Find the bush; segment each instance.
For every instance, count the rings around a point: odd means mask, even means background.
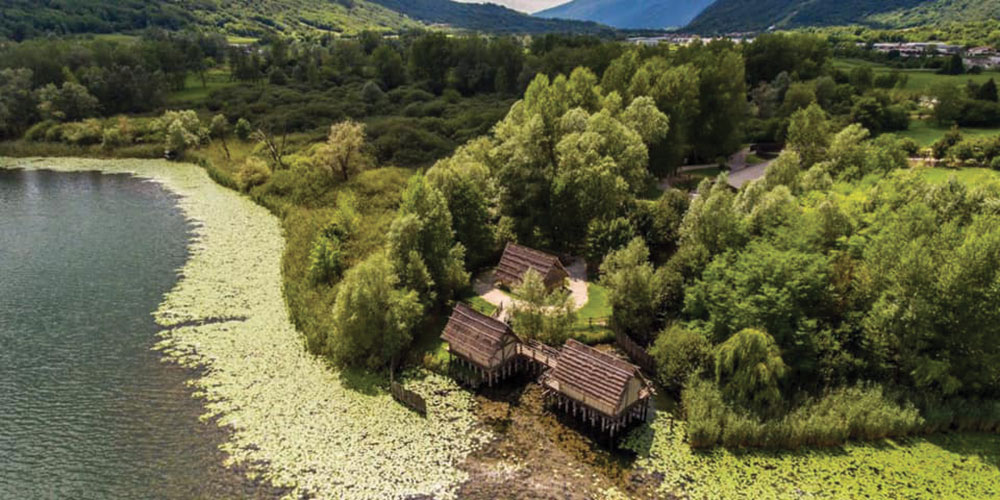
[[[271,176],[271,171],[265,161],[259,158],[251,156],[246,158],[236,174],[236,181],[241,191],[248,191],[253,187],[265,184]]]
[[[252,128],[250,122],[244,118],[240,118],[237,122],[234,131],[235,135],[242,141],[247,141],[252,133]]]
[[[100,122],[95,119],[89,119],[82,122],[67,124],[63,129],[63,140],[71,144],[78,145],[88,145],[97,144],[101,142],[103,138],[103,129]]]
[[[25,133],[23,137],[24,140],[32,142],[39,142],[47,140],[47,137],[50,130],[59,125],[55,120],[46,120],[37,123],[30,127]]]
[[[872,440],[908,435],[925,430],[925,421],[913,404],[900,404],[887,397],[879,385],[860,385],[835,389],[817,399],[809,398],[780,418],[764,419],[726,400],[717,385],[701,378],[693,380],[682,393],[682,402],[687,415],[689,443],[694,447],[712,446],[790,448],[805,446],[835,446],[852,439]]]
[[[703,368],[708,368],[712,359],[712,347],[708,339],[702,335],[679,326],[675,325],[668,328],[658,335],[650,351],[656,363],[657,369],[657,375],[661,383],[667,388],[678,391],[686,384],[689,377],[696,374]]]

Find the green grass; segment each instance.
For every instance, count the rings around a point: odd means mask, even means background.
[[[191,105],[196,104],[207,98],[212,91],[236,85],[237,83],[230,80],[230,73],[228,69],[218,68],[207,70],[206,74],[205,85],[203,85],[200,77],[196,74],[189,74],[186,79],[184,89],[182,90],[171,92],[167,100],[170,105]]]
[[[232,35],[227,37],[227,42],[231,44],[252,44],[257,42],[258,40],[257,38],[241,36],[236,36]]]
[[[614,334],[607,326],[607,322],[611,315],[612,309],[608,300],[608,291],[604,286],[594,283],[588,283],[588,302],[577,313],[577,319],[573,331],[573,338],[590,345],[608,342],[614,339]]]
[[[494,305],[488,302],[480,296],[475,296],[462,300],[465,303],[477,311],[488,316],[495,314],[498,308]]]
[[[986,71],[977,75],[970,74],[962,75],[942,75],[936,74],[935,70],[911,69],[901,69],[900,71],[908,76],[908,80],[904,90],[925,91],[941,83],[951,83],[957,86],[965,84],[971,80],[979,84],[986,83],[991,77],[1000,81],[1000,72],[992,71]],[[836,68],[847,71],[860,66],[867,66],[872,67],[876,75],[892,72],[895,69],[871,62],[857,59],[834,59],[833,63]]]
[[[941,138],[951,128],[940,126],[928,120],[912,120],[908,130],[895,133],[901,137],[905,137],[913,139],[917,144],[923,147],[929,146]],[[983,136],[1000,135],[1000,127],[995,128],[961,128],[962,134],[968,137],[976,137]]]
[[[1000,172],[993,170],[982,168],[962,168],[958,169],[946,168],[927,168],[923,170],[924,178],[930,182],[937,183],[942,183],[946,182],[953,177],[959,181],[971,187],[982,186],[983,184],[1000,182]]]

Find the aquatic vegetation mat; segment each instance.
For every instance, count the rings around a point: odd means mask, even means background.
[[[194,225],[194,238],[189,245],[190,255],[176,287],[165,297],[155,317],[164,330],[158,347],[170,360],[199,369],[199,377],[191,381],[209,411],[205,416],[233,429],[231,441],[224,446],[231,460],[267,482],[290,488],[289,497],[310,495],[322,498],[377,499],[426,495],[450,499],[468,475],[455,466],[490,438],[475,422],[473,397],[448,379],[428,373],[411,374],[404,384],[427,399],[428,413],[426,419],[394,402],[379,379],[368,375],[337,371],[305,351],[302,338],[291,324],[283,297],[280,263],[285,244],[279,221],[261,206],[211,181],[205,171],[195,166],[154,160],[0,159],[0,168],[15,168],[128,173],[155,181],[180,196],[179,205]]]
[[[900,440],[885,440],[874,443],[850,443],[844,446],[824,449],[805,449],[793,452],[715,449],[704,451],[694,450],[685,443],[684,422],[675,420],[667,412],[658,412],[652,423],[629,436],[622,446],[638,453],[636,466],[663,476],[660,493],[694,499],[875,498],[928,499],[953,498],[1000,498],[1000,435],[972,433],[946,434]]]

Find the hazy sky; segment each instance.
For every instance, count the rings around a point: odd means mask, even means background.
[[[493,3],[506,6],[513,9],[531,13],[535,12],[567,2],[568,0],[456,0],[467,3]]]

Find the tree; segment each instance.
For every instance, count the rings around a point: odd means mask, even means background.
[[[656,362],[657,369],[656,373],[658,378],[663,385],[677,391],[685,386],[689,377],[696,375],[703,368],[710,367],[712,360],[712,347],[710,342],[701,334],[684,328],[678,325],[672,325],[658,335],[649,352]]]
[[[412,339],[412,330],[418,324],[423,313],[423,308],[415,291],[398,288],[399,279],[387,255],[383,251],[375,254],[348,271],[338,289],[332,315],[332,329],[326,343],[327,349],[337,362],[343,365],[364,366],[371,369],[381,368],[398,359]]]
[[[788,147],[799,154],[803,168],[807,169],[824,158],[829,144],[830,127],[826,114],[818,104],[814,103],[805,109],[796,112],[792,115],[788,133]]]
[[[615,327],[620,329],[642,342],[647,343],[652,340],[652,335],[657,326],[663,294],[660,283],[649,260],[649,251],[641,238],[636,238],[625,247],[609,254],[601,265],[601,283],[608,288],[609,302],[612,307],[612,321]]]
[[[97,112],[99,105],[97,98],[90,94],[85,86],[72,82],[65,82],[58,88],[53,84],[48,84],[37,91],[38,110],[43,119],[47,119],[59,121],[78,121],[93,116]]]
[[[779,385],[788,370],[781,356],[780,350],[772,337],[763,331],[748,328],[740,331],[718,346],[715,355],[715,380],[725,395],[732,399],[762,409],[781,403],[782,397]]]
[[[231,159],[231,156],[226,139],[230,132],[228,119],[222,114],[218,114],[213,117],[210,126],[210,134],[213,139],[219,139],[221,142],[227,159]]]
[[[572,326],[576,319],[572,296],[561,290],[555,290],[550,293],[546,288],[542,276],[534,270],[528,270],[523,276],[521,284],[513,290],[516,299],[511,307],[511,325],[516,332],[526,338],[537,340],[552,346],[561,346],[570,336]]]
[[[169,153],[178,157],[182,156],[187,149],[198,145],[207,140],[209,136],[209,130],[202,125],[200,120],[195,112],[190,110],[182,111],[168,111],[161,117],[153,122],[153,128],[165,134],[165,143],[166,149]]]
[[[241,141],[245,141],[249,140],[253,132],[252,127],[249,121],[244,118],[240,118],[237,122],[234,130],[235,134]]]
[[[974,97],[979,100],[989,101],[994,102],[998,102],[998,92],[996,83],[994,79],[990,78],[986,83],[979,87],[977,92]]]
[[[422,292],[424,302],[428,305],[440,305],[451,299],[455,291],[468,284],[469,276],[464,267],[465,249],[455,241],[451,215],[443,195],[421,175],[415,175],[409,182],[399,211],[389,230],[388,241],[389,254],[405,286]]]
[[[1,69],[0,74],[0,136],[9,137],[18,135],[30,124],[34,121],[38,111],[35,98],[32,92],[32,71],[27,69]]]
[[[319,167],[327,171],[331,177],[338,174],[345,182],[353,175],[371,167],[373,161],[365,146],[365,125],[349,120],[332,125],[326,142],[317,150],[316,163]]]

